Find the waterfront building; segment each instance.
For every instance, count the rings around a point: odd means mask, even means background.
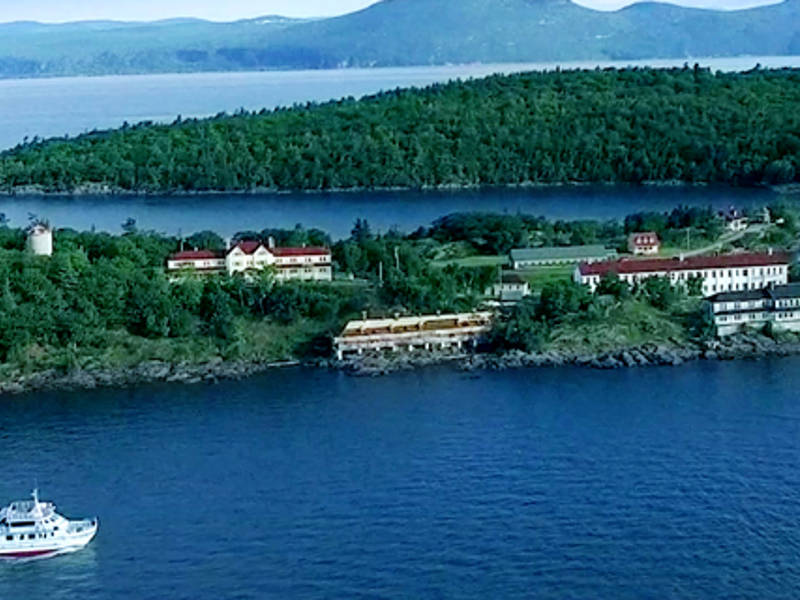
[[[332,281],[332,258],[330,249],[319,247],[276,247],[270,243],[266,245],[256,241],[243,241],[234,245],[227,251],[195,250],[175,253],[168,258],[167,270],[172,272],[186,268],[190,268],[203,273],[241,273],[247,276],[269,267],[274,268],[276,280],[281,280]]]
[[[347,324],[340,336],[334,339],[334,348],[340,361],[348,354],[362,354],[368,351],[399,351],[461,349],[466,346],[476,346],[484,338],[491,328],[492,312],[465,313],[402,317],[385,319],[368,319],[352,321]]]
[[[590,262],[606,260],[616,257],[617,254],[615,250],[608,249],[601,245],[581,245],[583,246],[547,247],[516,249],[510,250],[509,261],[512,268],[518,270],[541,266],[571,264],[581,262]]]
[[[38,256],[52,256],[53,252],[53,230],[46,222],[38,222],[29,228],[27,235],[26,246],[29,251]]]
[[[775,253],[771,251],[764,253],[747,253],[713,256],[702,256],[670,258],[630,259],[579,264],[574,271],[573,281],[589,286],[594,292],[602,277],[610,273],[615,273],[624,281],[632,285],[651,277],[667,277],[672,284],[687,284],[690,279],[698,278],[702,280],[702,294],[707,297],[720,292],[754,290],[762,289],[772,285],[782,285],[787,283],[789,267],[791,260],[789,255],[784,253]]]
[[[641,232],[637,233],[631,233],[628,238],[628,251],[635,255],[655,255],[659,253],[661,244],[658,235],[654,232]]]
[[[718,335],[722,337],[749,329],[761,329],[769,324],[775,330],[800,331],[800,282],[786,285],[772,286],[757,290],[718,293],[708,298],[709,306],[713,316]]]

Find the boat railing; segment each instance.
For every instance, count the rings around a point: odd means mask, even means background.
[[[70,521],[70,522],[67,528],[67,533],[82,533],[96,527],[97,523],[97,519],[84,519],[77,521]]]

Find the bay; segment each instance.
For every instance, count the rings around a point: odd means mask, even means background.
[[[55,500],[68,516],[99,515],[99,537],[84,552],[20,564],[0,563],[0,598],[105,599],[332,598],[785,598],[800,586],[798,508],[800,504],[800,358],[734,363],[698,362],[678,368],[631,369],[609,372],[564,368],[469,375],[441,367],[378,379],[357,379],[329,371],[287,370],[216,386],[148,386],[135,389],[29,395],[0,402],[0,502],[25,495],[37,478],[44,498]]]
[[[391,227],[407,233],[440,217],[458,211],[481,211],[530,214],[556,219],[617,219],[640,210],[668,211],[679,205],[710,206],[717,209],[759,207],[775,201],[780,197],[768,189],[720,187],[575,186],[512,189],[492,188],[458,191],[339,192],[316,194],[261,194],[253,195],[219,194],[202,196],[0,196],[0,209],[15,227],[26,226],[31,215],[49,219],[54,226],[86,230],[93,228],[121,234],[121,224],[129,218],[135,218],[138,228],[181,236],[204,230],[212,230],[229,237],[238,231],[272,228],[291,228],[299,223],[306,227],[318,227],[337,238],[347,237],[356,218],[367,218],[374,231],[387,232]]]
[[[10,148],[27,138],[75,135],[96,129],[105,129],[142,121],[171,122],[177,117],[207,117],[224,111],[231,113],[241,108],[257,110],[313,101],[320,102],[349,96],[358,97],[400,87],[421,86],[457,79],[531,70],[640,66],[671,67],[698,62],[715,70],[732,71],[751,69],[757,64],[774,68],[800,66],[800,56],[761,57],[687,58],[635,61],[499,64],[478,64],[423,67],[263,72],[248,72],[19,79],[0,80],[0,149]]]

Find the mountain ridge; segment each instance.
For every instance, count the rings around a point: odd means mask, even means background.
[[[753,55],[800,55],[800,35],[793,24],[800,22],[800,0],[786,0],[778,4],[728,11],[684,7],[662,2],[637,3],[614,11],[599,11],[564,0],[384,0],[359,11],[336,17],[317,19],[294,19],[273,15],[224,23],[186,18],[150,22],[124,21],[94,21],[59,24],[21,22],[0,24],[0,77],[13,77],[248,70],[267,70],[434,65],[482,62],[560,62],[590,60],[632,60]]]

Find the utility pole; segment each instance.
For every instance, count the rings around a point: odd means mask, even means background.
[[[394,253],[396,266],[396,270],[400,271],[400,269],[399,246],[395,246],[394,249]]]
[[[379,283],[382,287],[383,279],[383,264],[382,262],[383,261],[379,262]]]

